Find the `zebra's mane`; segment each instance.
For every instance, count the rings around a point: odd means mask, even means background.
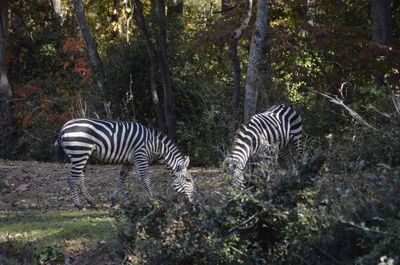
[[[234,148],[237,144],[237,142],[240,136],[240,133],[246,130],[247,128],[248,123],[246,124],[240,124],[239,128],[237,128],[234,135],[234,139],[232,144],[232,148]]]
[[[183,159],[183,157],[176,143],[175,143],[170,139],[168,135],[158,129],[154,128],[148,128],[148,129],[153,137],[154,137],[169,148],[175,148],[177,151],[180,157]]]
[[[173,141],[169,138],[167,134],[166,134],[160,130],[155,128],[150,127],[146,128],[150,131],[151,135],[155,137],[157,139],[161,141],[165,144],[167,144],[172,143],[170,144],[174,145]]]
[[[251,120],[245,124],[241,124],[237,130],[235,131],[234,138],[231,149],[231,153],[235,147],[238,143],[238,141],[241,137],[242,138],[241,134],[247,134],[248,129],[249,131],[248,125],[253,121]],[[252,134],[250,134],[251,139],[252,137],[252,142],[254,141]],[[252,144],[251,143],[247,143],[250,144]]]

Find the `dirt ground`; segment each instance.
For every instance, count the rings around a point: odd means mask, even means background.
[[[67,183],[67,177],[70,166],[68,163],[46,163],[34,161],[14,161],[0,160],[0,214],[5,215],[8,213],[23,212],[52,211],[77,211],[73,204]],[[85,182],[88,189],[95,199],[100,209],[111,210],[110,198],[115,187],[115,181],[119,171],[119,165],[87,165],[85,173]],[[150,173],[153,186],[153,194],[156,196],[164,196],[171,195],[172,191],[172,181],[169,171],[162,166],[155,165],[150,168]],[[215,187],[216,182],[223,183],[222,175],[219,169],[210,169],[194,168],[190,170],[195,178],[196,189],[201,193],[206,191],[209,194],[211,187]],[[147,196],[139,179],[136,169],[133,169],[129,176],[126,180],[121,197],[124,201],[147,199]],[[81,256],[81,260],[87,260],[93,253],[86,253],[86,257],[79,249],[75,254]],[[79,262],[71,263],[66,261],[66,264],[79,264]],[[98,264],[111,264],[113,263],[99,263]],[[81,200],[83,201],[83,195],[81,194]]]
[[[33,209],[47,210],[64,209],[74,208],[67,183],[67,177],[70,166],[68,163],[64,164],[60,163],[46,163],[34,161],[14,161],[0,160],[0,190],[1,194],[0,207],[0,211],[34,210]],[[85,172],[85,183],[100,208],[106,208],[110,207],[110,199],[115,186],[115,182],[119,172],[119,165],[87,165]],[[160,165],[155,165],[150,168],[150,172],[153,189],[153,193],[157,196],[162,196],[166,193],[172,192],[172,180],[169,172]],[[190,170],[196,179],[196,188],[201,190],[207,187],[212,187],[215,180],[221,181],[219,169],[210,169],[194,168]],[[125,182],[121,197],[127,199],[146,196],[135,168],[133,168]],[[82,194],[81,198],[83,202]]]

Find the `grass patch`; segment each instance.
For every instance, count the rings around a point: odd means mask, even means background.
[[[50,242],[69,241],[95,241],[109,239],[114,237],[116,232],[113,227],[114,218],[110,217],[109,212],[100,210],[89,210],[85,211],[50,211],[44,213],[40,211],[22,212],[10,212],[0,214],[0,243],[11,240],[17,240],[23,243],[34,242],[39,246]]]
[[[13,258],[16,263],[21,262],[21,258],[27,262],[35,260],[34,256],[38,253],[48,252],[50,246],[53,249],[59,247],[68,251],[80,251],[105,239],[109,243],[115,242],[117,233],[114,227],[115,219],[111,217],[109,212],[104,210],[90,210],[84,211],[66,210],[64,211],[53,211],[43,212],[39,211],[21,212],[6,212],[0,213],[0,252],[6,253],[8,262]],[[25,253],[26,257],[20,257],[21,249]],[[0,256],[0,260],[6,258]]]

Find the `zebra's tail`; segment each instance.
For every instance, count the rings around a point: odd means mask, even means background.
[[[58,134],[53,146],[54,154],[55,154],[56,160],[64,162],[67,161],[68,157],[63,148],[61,144],[61,136],[62,135]]]

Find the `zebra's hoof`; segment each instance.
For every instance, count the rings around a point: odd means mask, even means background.
[[[83,210],[84,208],[85,207],[81,204],[74,204],[74,206],[80,210]]]
[[[97,209],[97,206],[94,200],[91,200],[87,199],[88,204],[89,202],[90,208]]]
[[[90,207],[91,209],[98,210],[98,206],[97,205],[93,203],[93,205],[91,202]]]

